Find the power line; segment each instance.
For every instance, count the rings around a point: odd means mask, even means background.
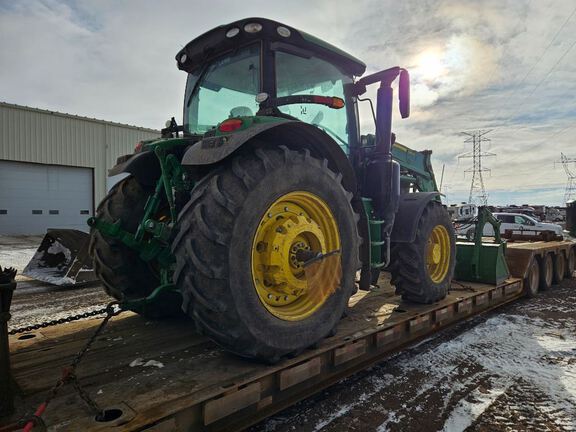
[[[483,177],[483,172],[490,172],[490,169],[483,167],[482,162],[482,158],[485,157],[496,156],[496,154],[494,153],[482,151],[482,143],[491,141],[483,136],[487,134],[492,130],[479,130],[472,132],[463,132],[461,133],[470,137],[463,142],[467,143],[472,142],[472,151],[459,155],[458,158],[472,158],[473,162],[472,166],[464,171],[465,174],[471,171],[472,175],[468,202],[472,203],[477,200],[481,205],[487,205],[488,196],[486,192]]]
[[[520,110],[525,109],[524,102],[532,96],[540,87],[548,77],[552,74],[555,69],[572,49],[576,44],[576,38],[573,43],[569,46],[548,71],[538,82],[533,88],[531,92],[527,95],[518,103],[518,107],[513,113],[513,114],[508,117],[506,121],[507,122],[514,118]],[[518,129],[518,125],[517,127],[514,129]]]
[[[532,65],[522,79],[519,84],[515,85],[511,94],[508,99],[513,100],[517,92],[537,66],[547,53],[568,23],[576,13],[576,6],[563,23],[549,42],[536,61]],[[544,81],[553,71],[556,67],[564,58],[576,43],[576,40],[562,55],[542,79],[538,82],[529,95],[523,97],[520,104],[518,102],[518,109],[515,110],[512,115],[508,117],[504,123],[506,123],[512,119],[521,109],[524,101],[531,97]],[[504,108],[501,107],[496,116],[497,119]],[[519,129],[518,125],[514,130]]]

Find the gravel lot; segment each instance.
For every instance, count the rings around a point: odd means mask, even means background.
[[[368,370],[359,373],[253,427],[251,432],[276,431],[483,431],[576,431],[576,280],[569,280],[534,299],[524,299],[496,311],[450,328]],[[52,287],[25,279],[20,282],[13,302],[11,328],[88,311],[100,307],[110,301],[101,286],[90,286],[79,289]],[[20,270],[26,263],[26,249],[35,250],[28,243],[5,245],[0,237],[0,266],[16,265]]]

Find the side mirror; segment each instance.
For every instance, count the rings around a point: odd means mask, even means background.
[[[407,118],[410,114],[410,79],[408,71],[404,69],[401,69],[399,77],[399,108],[402,118]]]

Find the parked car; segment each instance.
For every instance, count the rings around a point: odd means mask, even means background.
[[[519,232],[526,230],[531,232],[538,231],[551,231],[559,236],[563,236],[563,230],[561,226],[557,224],[541,222],[527,215],[519,213],[499,213],[493,213],[495,218],[501,221],[500,231],[502,235],[507,230],[513,230]],[[463,224],[456,228],[457,233],[465,235],[472,239],[475,228],[475,225],[469,225]],[[492,225],[486,224],[483,231],[483,236],[494,236],[494,231]]]
[[[519,213],[494,213],[495,218],[502,222],[500,226],[500,233],[503,234],[508,230],[520,231],[553,231],[557,236],[562,236],[562,229],[561,225],[541,222],[527,215]],[[484,236],[494,236],[494,230],[491,225],[486,224],[484,227]]]

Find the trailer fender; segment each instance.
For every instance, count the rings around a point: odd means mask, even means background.
[[[423,212],[427,204],[431,201],[438,198],[440,194],[437,192],[421,192],[419,193],[408,193],[400,196],[399,208],[396,215],[391,237],[392,242],[410,243],[415,240],[418,227],[418,223]]]

